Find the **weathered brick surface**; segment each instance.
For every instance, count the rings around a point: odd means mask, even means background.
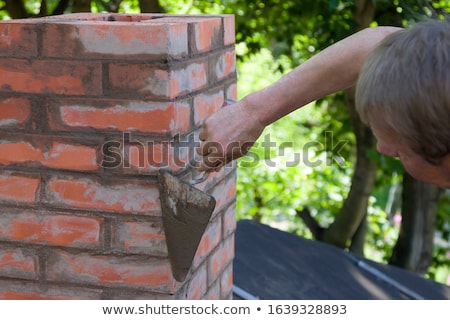
[[[0,56],[27,57],[36,57],[38,54],[38,41],[37,39],[38,35],[37,28],[31,23],[27,23],[27,21],[17,22],[13,21],[7,24],[0,24]]]
[[[37,200],[37,193],[40,182],[40,178],[17,175],[9,171],[0,172],[0,203],[5,202],[18,203],[35,203]]]
[[[187,279],[179,284],[172,276],[161,212],[157,176],[159,169],[168,168],[181,177],[190,177],[192,169],[188,161],[193,157],[200,127],[205,118],[217,111],[226,99],[237,99],[234,39],[234,16],[228,15],[101,14],[79,13],[51,17],[0,22],[0,299],[230,299],[231,295],[235,199],[235,167],[211,174],[207,181],[196,186],[217,198],[217,205],[203,237]]]
[[[212,255],[209,262],[208,267],[208,280],[211,284],[211,282],[216,281],[228,266],[234,257],[234,237],[228,237],[222,241],[220,245]]]
[[[208,276],[207,269],[206,265],[202,265],[193,275],[192,277],[192,281],[189,283],[186,294],[186,298],[190,300],[196,300],[200,299],[207,293],[208,287]]]
[[[58,246],[77,247],[83,248],[90,247],[100,247],[100,236],[102,221],[100,218],[95,218],[63,214],[51,214],[32,212],[14,212],[12,213],[4,213],[0,215],[0,240],[7,241],[14,241],[45,244]]]
[[[14,137],[10,136],[13,140],[6,140],[0,141],[0,165],[25,165],[29,163],[39,164],[45,167],[59,169],[64,169],[78,171],[83,171],[100,170],[100,165],[98,159],[98,151],[95,147],[71,144],[66,142],[58,141],[52,141],[46,137],[39,139],[37,144],[32,143],[35,136],[27,136],[23,135],[21,141]]]
[[[31,117],[31,103],[29,99],[21,97],[13,97],[1,98],[0,96],[0,128],[10,128],[8,127],[17,128],[23,128],[26,123]]]
[[[140,214],[154,214],[160,212],[159,192],[156,183],[149,185],[145,184],[143,185],[133,184],[130,180],[123,184],[109,183],[103,183],[90,179],[74,179],[70,177],[65,177],[61,178],[53,178],[49,180],[45,190],[46,198],[44,201],[50,205],[65,208],[75,208],[104,211],[110,211],[119,213]]]
[[[63,22],[52,24],[47,24],[43,36],[43,43],[51,43],[51,45],[43,47],[43,56],[48,57],[66,58],[69,57],[87,59],[95,58],[112,59],[118,57],[122,60],[129,59],[156,57],[163,55],[170,55],[176,57],[188,54],[187,27],[186,23],[180,22],[171,24],[156,24],[151,20],[145,20],[137,24],[133,25],[133,32],[130,34],[130,25],[126,22],[104,23],[99,23],[96,21],[82,21],[76,25],[62,21]],[[66,45],[66,37],[71,37],[78,40]]]
[[[25,250],[18,248],[9,249],[7,248],[0,248],[0,277],[8,277],[22,279],[28,279],[32,280],[37,279],[37,270],[38,272],[37,262],[38,260],[36,255]]]
[[[44,94],[79,95],[102,95],[102,65],[98,62],[61,61],[57,63],[47,60],[31,60],[7,58],[0,58],[0,73],[3,75],[0,79],[0,88],[5,92],[17,92],[35,94]],[[45,73],[45,77],[41,76]]]
[[[112,248],[120,250],[124,252],[140,254],[151,254],[154,256],[167,257],[168,253],[167,251],[166,240],[161,218],[157,220],[145,222],[131,220],[121,221],[117,221],[113,224],[112,231]]]
[[[67,284],[63,286],[53,285],[46,283],[45,284],[32,282],[30,281],[26,282],[7,279],[0,279],[0,288],[3,288],[0,292],[0,299],[5,300],[86,300],[88,299],[97,300],[102,298],[102,290],[93,288],[85,288],[77,286],[71,286]]]
[[[167,260],[144,258],[138,260],[133,257],[119,257],[102,255],[78,254],[70,254],[66,252],[58,251],[54,251],[51,255],[47,262],[47,274],[48,280],[59,281],[64,281],[77,284],[90,284],[95,285],[104,284],[119,286],[127,286],[145,288],[172,293],[175,286],[175,281],[172,277],[170,266]]]

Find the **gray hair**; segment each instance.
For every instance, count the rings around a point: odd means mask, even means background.
[[[362,67],[356,87],[356,107],[362,121],[369,125],[375,123],[392,129],[409,148],[432,164],[437,164],[445,156],[450,153],[450,23],[446,21],[427,21],[418,23],[411,27],[394,33],[386,38],[369,54]]]

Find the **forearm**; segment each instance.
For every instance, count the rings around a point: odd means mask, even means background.
[[[262,90],[249,95],[243,99],[247,107],[254,108],[260,123],[267,125],[277,120],[287,114],[313,101],[330,94],[350,87],[356,83],[358,75],[367,54],[382,40],[388,35],[401,29],[392,27],[377,27],[363,30],[338,42],[322,51],[296,68],[268,87]]]

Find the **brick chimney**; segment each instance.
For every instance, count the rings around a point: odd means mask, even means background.
[[[234,254],[235,208],[235,168],[231,167],[210,175],[207,181],[195,187],[213,196],[217,203],[186,279],[181,282],[174,279],[169,259],[159,197],[157,174],[161,168],[169,168],[179,177],[189,177],[192,171],[186,162],[195,154],[193,150],[202,121],[220,108],[226,99],[236,99],[234,19],[231,15],[95,14],[85,13],[42,18],[0,21],[0,299],[232,299],[232,262]]]

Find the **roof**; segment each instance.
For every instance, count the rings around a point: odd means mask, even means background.
[[[445,300],[450,299],[450,287],[444,285],[397,267],[371,261],[355,255],[339,248],[318,241],[306,239],[251,220],[240,220],[237,225],[235,238],[234,281],[234,299],[300,300],[346,300],[369,299],[434,299]]]

